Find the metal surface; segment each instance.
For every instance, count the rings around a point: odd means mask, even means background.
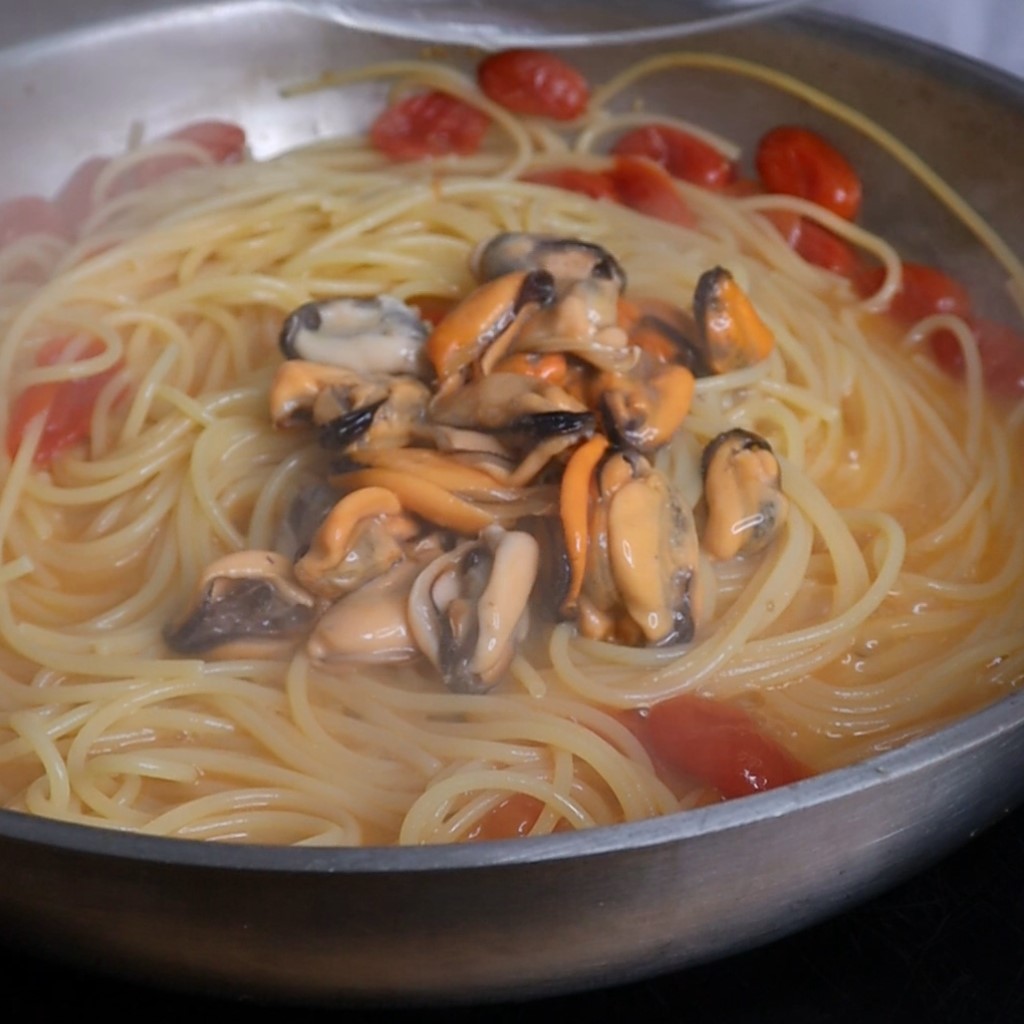
[[[323,1001],[447,1002],[537,995],[605,984],[701,962],[770,940],[842,909],[937,859],[1024,798],[1024,695],[1016,695],[934,736],[871,762],[759,796],[645,823],[541,839],[441,848],[345,850],[232,847],[116,834],[0,812],[0,936],[89,965],[187,988]],[[246,123],[260,157],[325,133],[358,129],[372,110],[373,90],[280,99],[279,88],[337,65],[418,52],[416,45],[352,32],[288,5],[267,2],[188,7],[27,46],[0,56],[0,194],[53,189],[76,161],[93,152],[120,145],[134,120],[156,133],[198,116],[229,116]],[[927,157],[1024,248],[1024,224],[996,216],[1021,204],[1024,155],[1024,92],[1010,80],[928,51],[827,21],[807,19],[732,30],[700,41],[703,47],[763,60],[825,87],[882,121]],[[885,158],[858,151],[868,184],[866,217],[899,238],[908,254],[938,246],[951,253],[952,267],[981,286],[993,274],[974,267],[976,254],[960,231]],[[797,116],[810,123],[823,116],[754,85],[695,75],[660,79],[644,91],[653,107],[670,103],[737,139],[753,139],[766,126]],[[651,48],[581,51],[579,61],[596,78]]]
[[[800,5],[807,0],[646,0],[625,4],[598,4],[588,0],[518,0],[514,3],[497,3],[490,0],[298,0],[323,17],[346,26],[408,38],[468,44],[489,48],[538,45],[570,46],[664,40],[716,28],[738,24]]]
[[[279,0],[279,4],[349,28],[381,33],[402,38],[475,45],[486,48],[538,45],[580,46],[677,38],[703,30],[732,26],[807,4],[810,0],[636,0],[628,4],[607,4],[586,0],[518,0],[513,4],[500,0]],[[4,29],[7,34],[0,42],[9,45],[29,37],[146,9],[203,3],[207,0],[149,0],[141,4],[128,0],[92,0],[86,5],[53,0],[26,10],[21,4]],[[15,11],[15,2],[4,0]]]

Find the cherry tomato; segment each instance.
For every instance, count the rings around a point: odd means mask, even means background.
[[[771,130],[764,135],[758,145],[755,160],[758,173],[766,191],[797,196],[815,203],[846,219],[854,220],[860,208],[862,191],[859,176],[843,155],[821,136],[811,130],[796,126],[783,125]]]
[[[244,129],[235,123],[217,120],[206,120],[191,123],[169,134],[167,139],[191,142],[204,150],[213,163],[222,165],[238,163],[244,158],[247,139]]]
[[[654,218],[683,226],[690,226],[695,222],[692,213],[678,192],[669,174],[659,165],[644,157],[617,156],[608,175],[619,203]]]
[[[855,250],[842,239],[821,225],[805,218],[801,218],[800,229],[794,249],[805,261],[842,276],[851,277],[861,265]]]
[[[678,192],[672,178],[661,166],[644,157],[620,156],[615,158],[612,168],[602,172],[588,171],[576,168],[556,168],[528,173],[522,176],[521,180],[565,189],[583,194],[595,199],[608,199],[652,217],[685,226],[690,226],[695,222],[692,213]]]
[[[0,249],[21,238],[36,234],[66,237],[68,232],[60,209],[54,204],[40,196],[22,196],[0,203]]]
[[[496,53],[484,59],[477,68],[477,79],[483,93],[496,103],[517,114],[544,117],[562,121],[573,120],[585,112],[589,99],[589,86],[583,75],[571,65],[555,55],[531,49],[516,49]]]
[[[230,164],[240,162],[244,154],[247,136],[242,128],[232,123],[212,120],[192,123],[167,135],[166,140],[190,142],[203,150],[211,162],[218,164]],[[151,185],[176,172],[201,165],[204,161],[192,154],[176,154],[172,155],[155,155],[139,163],[123,176],[118,178],[113,189],[113,194],[118,195]]]
[[[474,827],[466,836],[467,841],[479,841],[515,838],[525,836],[536,823],[544,806],[541,801],[527,794],[521,793],[514,793],[493,807]]]
[[[109,158],[96,156],[86,160],[79,165],[63,185],[54,200],[70,230],[76,235],[94,207],[94,192],[97,179],[109,162]]]
[[[640,734],[653,758],[674,770],[690,776],[718,790],[724,798],[738,797],[789,784],[813,774],[780,744],[762,733],[748,714],[738,707],[710,699],[684,694],[658,703],[649,710],[640,729]]]
[[[736,167],[732,161],[706,142],[683,130],[669,125],[653,124],[634,129],[620,137],[611,149],[614,155],[646,157],[661,165],[674,177],[713,190],[721,190],[735,181]]]
[[[191,142],[204,150],[212,162],[218,164],[238,163],[245,156],[246,132],[239,126],[229,122],[209,120],[192,123],[169,134],[166,139]],[[76,233],[94,208],[94,193],[97,179],[110,162],[109,158],[95,155],[81,163],[69,177],[56,196],[55,203],[72,233]],[[201,161],[194,155],[178,154],[153,157],[142,161],[117,177],[110,187],[110,196],[115,197],[152,184],[177,171],[200,165]]]
[[[39,416],[46,416],[46,421],[34,458],[35,465],[46,466],[58,455],[75,444],[88,438],[92,413],[100,392],[120,368],[115,367],[94,376],[69,381],[49,382],[31,386],[17,396],[12,404],[7,431],[7,450],[12,459],[22,443],[26,429]],[[60,337],[52,341],[41,350],[36,360],[38,366],[60,364],[68,340]],[[102,346],[96,341],[81,354],[81,358],[88,358],[102,352]]]
[[[486,114],[455,97],[440,91],[410,94],[381,113],[370,128],[370,139],[373,146],[392,160],[407,161],[449,154],[470,155],[478,150],[490,122]]]
[[[971,324],[978,346],[985,385],[991,393],[1015,399],[1024,396],[1024,336],[1007,325],[983,318],[973,318]],[[956,338],[948,330],[933,333],[928,340],[934,356],[939,366],[952,376],[959,378],[963,376],[965,369],[963,354]]]
[[[555,187],[585,195],[593,199],[617,200],[616,190],[607,173],[588,171],[576,168],[556,168],[552,169],[529,172],[521,177],[523,181]]]
[[[772,210],[762,212],[776,227],[788,245],[807,262],[842,276],[852,276],[859,270],[860,262],[855,250],[832,232],[815,222],[790,211]]]
[[[903,263],[901,287],[894,293],[888,312],[903,324],[912,324],[931,315],[948,314],[966,318],[971,315],[971,300],[966,288],[949,276],[936,268],[916,263]],[[880,288],[885,276],[885,269],[879,266],[861,269],[855,277],[854,284],[859,294],[864,297],[872,295]]]

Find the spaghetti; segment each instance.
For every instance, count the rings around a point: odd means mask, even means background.
[[[1024,536],[1018,527],[1024,477],[1021,405],[987,397],[985,353],[968,317],[944,311],[903,326],[885,312],[901,287],[901,257],[885,240],[801,197],[673,183],[686,218],[557,187],[554,171],[605,172],[604,143],[636,125],[636,114],[614,112],[617,92],[651,72],[702,63],[733,74],[752,71],[703,54],[640,65],[593,95],[584,115],[563,124],[511,113],[454,70],[410,62],[345,75],[398,77],[405,86],[452,94],[489,118],[486,143],[469,154],[396,163],[361,138],[325,141],[262,163],[223,158],[200,132],[162,139],[106,163],[92,179],[87,210],[70,238],[37,231],[0,248],[0,371],[10,423],[0,489],[0,805],[37,815],[152,834],[227,841],[353,845],[450,842],[635,821],[731,796],[727,744],[753,734],[763,770],[827,771],[904,742],[1003,695],[1024,680]],[[344,297],[452,304],[473,289],[472,253],[501,232],[542,233],[604,246],[624,267],[630,294],[680,302],[710,267],[726,267],[775,336],[769,356],[733,371],[698,378],[686,423],[656,461],[692,507],[701,501],[701,450],[720,433],[740,428],[768,439],[779,458],[789,515],[772,544],[753,556],[702,560],[702,617],[690,643],[631,647],[582,636],[572,622],[534,629],[498,686],[485,693],[450,693],[422,660],[325,672],[301,646],[272,656],[208,660],[169,653],[164,635],[208,566],[229,552],[274,549],[295,493],[325,476],[325,455],[305,433],[277,430],[267,413],[282,321],[302,304]],[[872,293],[802,257],[779,231],[780,215],[820,226],[884,269]],[[979,237],[1021,290],[1020,261],[946,188],[882,133],[855,125],[899,155]],[[25,394],[86,410],[56,441],[53,415],[33,415]],[[710,752],[707,772],[688,771],[666,758],[661,734],[674,728],[675,745]],[[927,349],[938,334],[956,350],[964,379],[944,374]],[[733,160],[739,148],[698,127],[699,138]],[[796,88],[768,71],[766,84]]]

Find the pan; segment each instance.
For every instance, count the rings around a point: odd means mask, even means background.
[[[1017,805],[1024,794],[1024,695],[1013,694],[940,732],[865,762],[784,788],[651,821],[536,839],[439,848],[316,849],[221,845],[111,833],[0,810],[0,933],[30,949],[121,973],[195,991],[320,1002],[451,1003],[555,994],[644,977],[712,960],[762,944],[835,914],[931,864]],[[0,137],[6,139],[0,169],[5,193],[52,190],[83,155],[122,144],[126,122],[141,120],[156,134],[199,116],[231,118],[247,125],[255,156],[265,157],[321,134],[350,130],[366,112],[323,93],[284,102],[280,89],[329,67],[414,54],[419,44],[354,30],[292,3],[241,2],[164,7],[27,42],[0,55]],[[702,35],[699,46],[783,68],[873,116],[932,163],[985,216],[1020,207],[1024,150],[1024,90],[1016,81],[934,50],[830,18],[803,16]],[[890,183],[873,214],[909,253],[928,251],[938,230],[951,251],[950,268],[982,292],[988,277],[973,266],[970,247],[928,198],[898,179],[883,157],[867,157],[864,177]],[[789,99],[699,84],[686,97],[726,134],[746,138],[753,100],[759,117],[779,122],[794,114]],[[614,68],[664,45],[588,49],[573,56],[584,70]],[[1004,224],[1011,247],[1024,250],[1024,222]]]

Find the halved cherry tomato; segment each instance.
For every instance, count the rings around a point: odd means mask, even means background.
[[[239,163],[245,154],[246,133],[240,126],[226,121],[208,120],[192,123],[167,135],[166,139],[191,142],[204,150],[212,162],[218,164]],[[72,233],[77,232],[94,207],[94,192],[97,179],[110,162],[109,158],[95,155],[81,163],[69,177],[56,196],[55,203]],[[142,161],[117,177],[110,187],[110,195],[114,197],[150,185],[175,172],[199,165],[202,161],[190,154],[154,156]]]
[[[618,202],[632,209],[655,218],[683,226],[692,226],[695,218],[681,196],[668,173],[659,165],[644,157],[617,156],[608,174]]]
[[[770,192],[792,195],[814,202],[844,218],[854,220],[860,208],[862,192],[859,176],[844,156],[818,133],[798,126],[782,125],[769,131],[759,140],[755,160],[757,170],[765,189]]]
[[[903,263],[901,286],[892,297],[888,312],[900,325],[908,327],[931,315],[948,314],[971,320],[973,303],[966,288],[941,270],[924,264]],[[1002,351],[1006,346],[988,341],[989,336],[996,338],[999,333],[993,329],[1010,330],[989,324],[977,334],[981,351],[986,385],[994,392],[1013,393],[1012,372],[1006,380],[1001,378],[1004,361]],[[948,329],[931,332],[928,342],[937,363],[952,376],[960,378],[964,371],[963,355],[957,337]],[[867,297],[876,292],[884,280],[885,269],[878,266],[862,269],[854,278],[854,285],[860,296]],[[981,334],[986,336],[986,347],[993,347],[996,351],[988,355],[981,347]]]
[[[855,250],[843,240],[823,226],[809,219],[801,218],[799,232],[794,249],[805,261],[842,276],[851,277],[861,265]]]
[[[231,164],[240,162],[244,154],[246,142],[246,132],[238,125],[228,122],[209,120],[190,124],[167,135],[166,140],[190,142],[203,150],[214,164]],[[173,173],[200,165],[203,161],[190,154],[154,156],[141,162],[115,184],[114,195],[151,185]]]
[[[191,123],[170,133],[167,138],[173,140],[191,142],[205,151],[214,164],[228,165],[240,162],[244,158],[247,139],[245,130],[235,123],[219,120],[204,120]]]
[[[490,124],[488,115],[457,98],[441,91],[432,91],[408,95],[380,113],[370,128],[370,139],[373,146],[392,160],[407,161],[450,154],[471,155],[477,151]]]
[[[68,233],[66,224],[59,208],[43,197],[26,195],[14,198],[0,203],[0,249],[21,238],[36,234],[66,237]]]
[[[855,274],[861,265],[855,250],[843,240],[821,225],[790,211],[778,210],[763,211],[763,215],[774,224],[790,247],[807,262],[840,275],[849,277]]]
[[[35,465],[46,466],[59,454],[75,444],[88,438],[92,413],[99,394],[121,367],[116,366],[104,372],[93,376],[69,381],[49,382],[31,386],[17,396],[12,404],[7,431],[7,450],[12,459],[22,444],[27,427],[39,416],[47,417],[34,458]],[[37,355],[36,362],[39,366],[60,364],[69,339],[59,337],[47,344]],[[83,359],[98,355],[103,349],[98,341],[88,345],[78,358]]]
[[[59,191],[54,201],[70,230],[76,235],[94,207],[93,195],[97,179],[109,162],[107,157],[94,156],[81,163],[70,176]]]
[[[1024,396],[1024,336],[1007,325],[983,318],[972,318],[970,322],[977,342],[985,386],[991,393],[1015,399]],[[929,345],[938,364],[950,375],[959,378],[963,376],[965,368],[962,350],[951,332],[941,331],[929,336]]]
[[[659,165],[644,157],[618,156],[608,170],[598,172],[574,168],[555,168],[523,174],[521,180],[565,189],[583,194],[595,199],[608,199],[652,217],[684,226],[690,226],[695,222],[692,213],[678,192],[671,176]]]
[[[521,180],[532,183],[546,185],[582,194],[594,199],[617,200],[616,190],[607,174],[603,172],[589,171],[577,168],[555,168],[530,172],[522,175]]]
[[[762,733],[748,714],[736,706],[706,698],[684,694],[655,704],[641,720],[638,734],[655,760],[675,771],[692,777],[718,790],[724,798],[734,798],[785,785],[808,777],[813,773],[780,744]]]
[[[466,841],[481,841],[524,837],[536,823],[544,806],[541,801],[525,793],[514,793],[493,807],[466,835]]]
[[[496,103],[517,114],[544,117],[562,121],[573,120],[585,112],[589,99],[589,86],[584,76],[574,67],[555,55],[532,49],[516,49],[495,53],[483,60],[477,68],[477,79],[483,93]]]
[[[708,143],[683,130],[671,125],[654,124],[639,127],[626,133],[617,140],[611,150],[614,155],[647,157],[662,166],[674,177],[713,190],[721,190],[732,183],[736,176],[736,164]]]
[[[903,262],[901,286],[893,296],[888,312],[903,324],[912,324],[931,315],[948,314],[967,318],[971,313],[972,303],[967,289],[948,275],[936,268],[922,264]],[[861,269],[854,279],[854,287],[863,298],[876,293],[884,279],[885,271],[882,266]]]

